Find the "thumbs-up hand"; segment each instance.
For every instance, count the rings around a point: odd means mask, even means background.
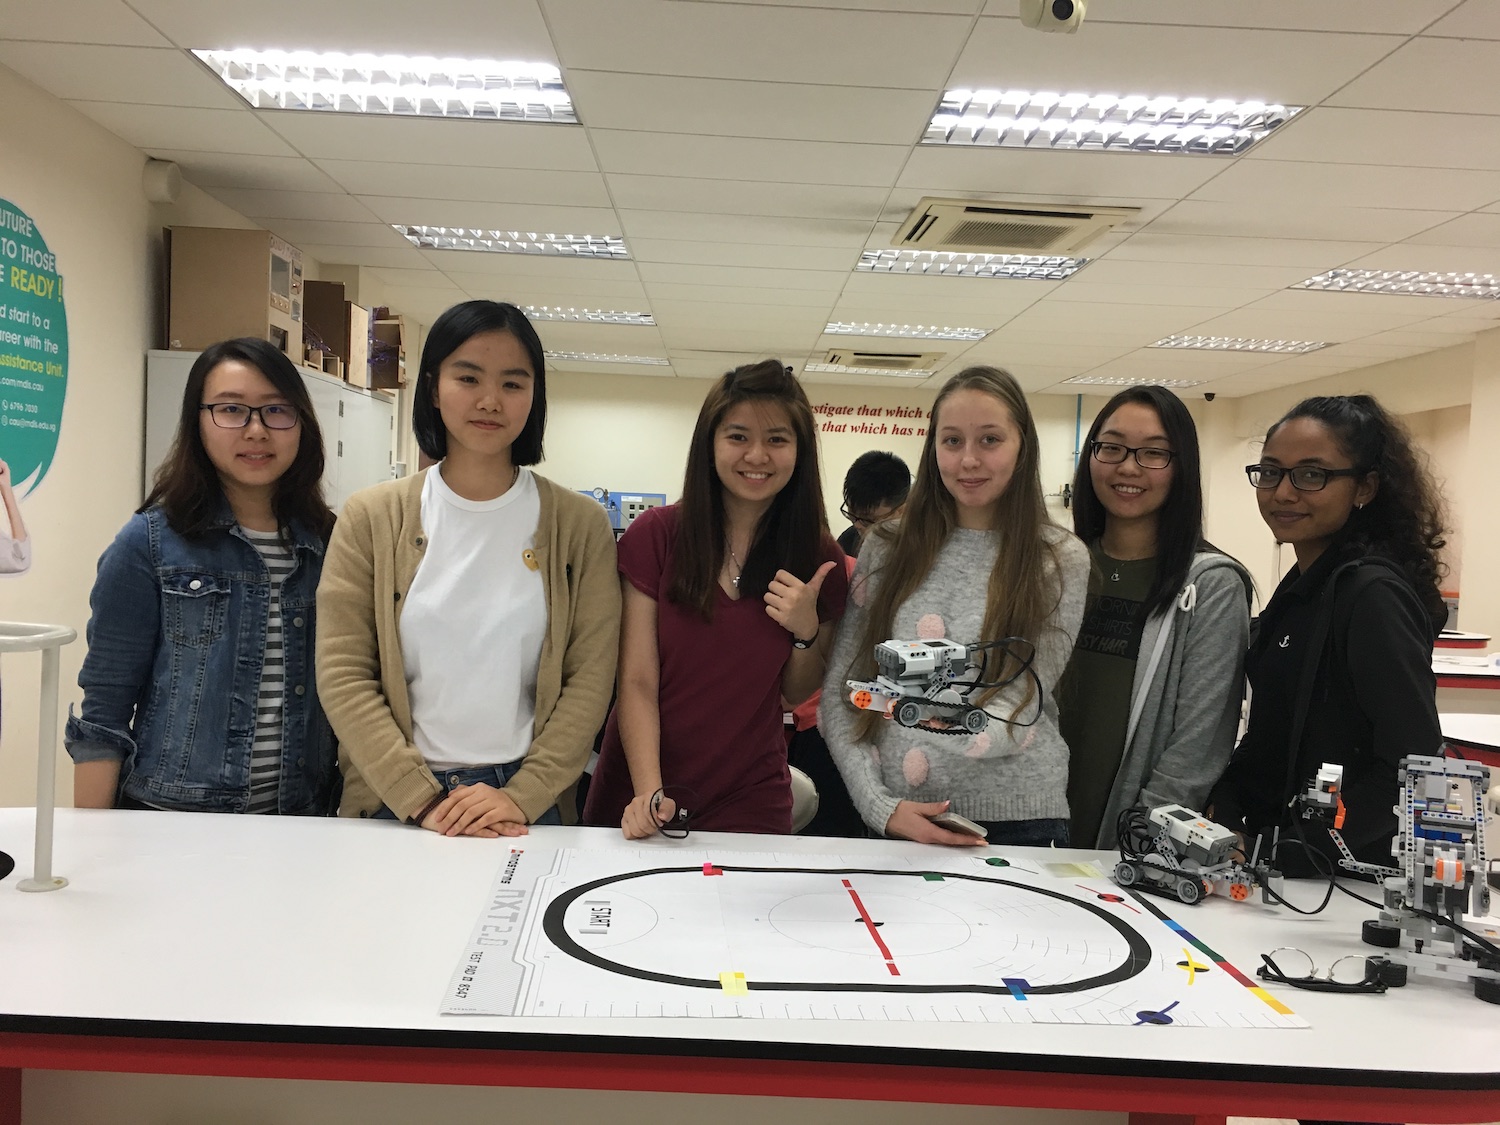
[[[794,639],[810,641],[817,636],[819,629],[817,602],[820,590],[827,575],[838,563],[830,561],[824,563],[806,584],[786,570],[778,570],[770,584],[764,597],[768,615],[791,634]]]

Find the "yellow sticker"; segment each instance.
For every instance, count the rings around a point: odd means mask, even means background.
[[[719,974],[719,980],[724,994],[732,996],[748,996],[748,989],[744,972],[725,972]]]
[[[1045,862],[1041,865],[1052,875],[1062,878],[1072,877],[1091,878],[1101,878],[1103,874],[1097,866],[1090,862]]]
[[[532,571],[538,571],[540,565],[534,550],[530,549],[526,549],[522,555],[525,566]]]

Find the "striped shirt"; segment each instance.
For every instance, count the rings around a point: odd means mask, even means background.
[[[250,794],[249,813],[277,813],[281,772],[283,738],[284,670],[284,644],[281,604],[282,583],[295,567],[293,551],[278,532],[258,532],[241,527],[242,532],[260,554],[269,572],[270,586],[264,656],[258,696],[250,769]]]

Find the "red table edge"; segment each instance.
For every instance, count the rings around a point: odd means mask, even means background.
[[[1443,1123],[1478,1122],[1494,1117],[1500,1075],[1488,1089],[1469,1090],[1320,1085],[1228,1080],[1065,1074],[934,1066],[415,1047],[170,1040],[0,1032],[0,1125],[19,1123],[19,1074],[23,1069],[233,1077],[763,1096],[1104,1111],[1186,1118],[1220,1115]],[[8,1112],[7,1097],[15,1099],[14,1117]]]
[[[1492,638],[1467,638],[1457,639],[1439,638],[1434,644],[1434,648],[1457,649],[1484,649],[1488,647]]]
[[[1462,688],[1500,690],[1500,676],[1486,676],[1466,675],[1462,673],[1434,672],[1438,688]]]

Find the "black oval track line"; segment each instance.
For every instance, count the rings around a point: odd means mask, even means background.
[[[864,875],[920,878],[931,873],[949,879],[1010,887],[1048,897],[1094,914],[1124,938],[1130,950],[1125,962],[1102,974],[1072,982],[1027,988],[1027,995],[1057,995],[1104,987],[1125,981],[1141,973],[1154,958],[1148,941],[1124,922],[1091,902],[1081,901],[1056,892],[1007,880],[942,871],[895,871],[880,869],[854,869],[759,867],[739,867],[716,864],[725,873],[809,874],[835,876]],[[564,918],[567,908],[583,896],[622,882],[664,874],[701,874],[701,866],[658,868],[606,877],[581,885],[560,895],[549,904],[541,921],[544,934],[559,950],[580,961],[606,971],[638,979],[693,988],[720,990],[721,982],[652,971],[615,962],[582,947],[565,931]],[[747,989],[765,991],[900,993],[976,993],[1011,996],[1009,986],[976,984],[924,985],[889,983],[841,983],[746,981]]]

